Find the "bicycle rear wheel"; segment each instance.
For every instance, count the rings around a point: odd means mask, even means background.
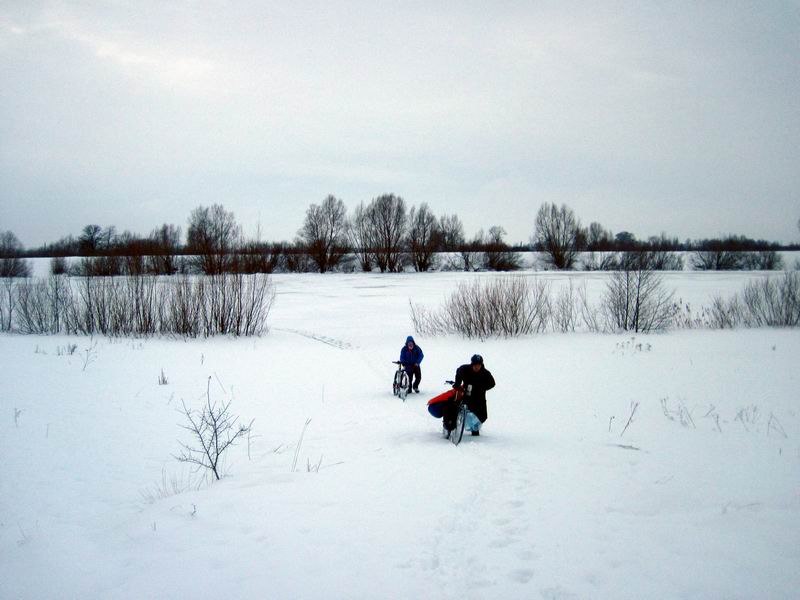
[[[455,445],[458,445],[462,439],[465,427],[467,407],[466,403],[462,403],[459,407],[456,417],[456,422],[455,429],[451,432],[450,437],[451,442]]]

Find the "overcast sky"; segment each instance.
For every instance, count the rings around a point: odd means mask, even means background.
[[[664,232],[681,239],[737,234],[786,242],[800,240],[800,1],[715,2],[380,2],[282,2],[221,0],[68,2],[0,0],[0,231],[12,230],[28,248],[78,232],[89,222],[144,234],[165,222],[185,227],[192,208],[219,202],[234,212],[247,234],[275,241],[293,239],[308,207],[334,193],[350,209],[383,193],[397,193],[411,205],[427,203],[436,214],[458,213],[469,235],[496,224],[505,228],[511,242],[528,240],[541,202],[567,203],[585,224],[596,221],[615,232],[627,229],[641,239]]]

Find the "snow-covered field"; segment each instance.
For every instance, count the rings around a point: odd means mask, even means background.
[[[800,332],[794,330],[682,331],[659,335],[548,334],[513,340],[472,341],[454,337],[417,339],[424,352],[422,392],[403,403],[389,391],[394,361],[410,328],[409,299],[434,308],[458,282],[491,274],[440,273],[391,275],[279,275],[269,334],[261,338],[178,341],[4,335],[0,337],[0,457],[0,598],[542,598],[546,599],[797,598],[800,590]],[[252,435],[229,451],[224,480],[206,485],[173,458],[187,438],[179,405],[201,406],[209,383],[212,399],[232,401],[232,409],[246,423],[255,418]],[[481,436],[454,446],[440,437],[440,423],[428,415],[425,404],[475,351],[483,355],[498,384],[488,395],[489,417]],[[736,292],[757,273],[685,273],[665,274],[666,285],[695,307],[709,302],[711,294]],[[598,294],[607,274],[524,274],[561,284],[571,279]],[[162,476],[186,490],[162,498]],[[639,407],[623,435],[633,403]]]

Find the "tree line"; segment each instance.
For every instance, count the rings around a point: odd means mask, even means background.
[[[246,238],[233,212],[218,204],[197,207],[190,213],[184,240],[180,226],[165,223],[145,236],[126,231],[119,234],[114,226],[85,225],[78,236],[70,235],[40,247],[26,250],[12,231],[0,232],[0,277],[28,276],[31,270],[24,258],[51,257],[51,273],[87,276],[128,274],[221,273],[322,272],[360,269],[364,271],[397,272],[410,268],[420,272],[433,269],[510,271],[521,268],[521,251],[542,251],[549,267],[557,269],[624,269],[626,261],[647,259],[655,269],[681,269],[684,265],[674,252],[690,252],[693,269],[770,269],[782,267],[777,249],[800,249],[797,245],[785,247],[777,243],[734,235],[713,239],[679,241],[664,234],[641,241],[628,231],[614,233],[595,221],[584,227],[572,209],[565,205],[542,204],[535,216],[530,245],[509,245],[504,227],[492,225],[468,238],[458,214],[436,215],[426,203],[410,207],[402,197],[385,193],[348,211],[343,201],[329,194],[320,204],[311,204],[293,242],[267,242]],[[578,256],[590,253],[579,265]]]

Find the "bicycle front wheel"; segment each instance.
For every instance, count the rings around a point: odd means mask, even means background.
[[[456,419],[455,429],[451,432],[450,439],[454,445],[458,445],[462,439],[465,427],[467,409],[466,403],[462,403],[457,412]]]
[[[399,379],[399,388],[397,394],[401,399],[401,400],[405,401],[409,385],[409,379],[408,375],[405,371],[401,371]]]

